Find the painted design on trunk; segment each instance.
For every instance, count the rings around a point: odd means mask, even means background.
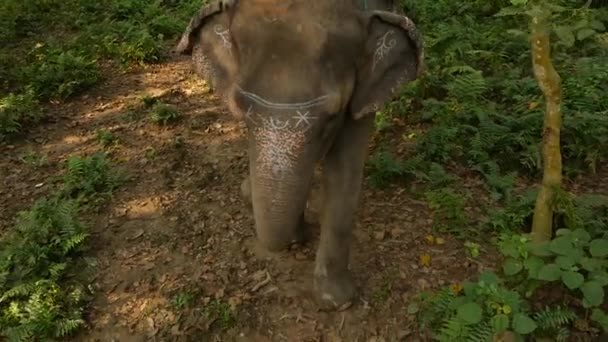
[[[302,110],[307,109],[318,106],[324,103],[329,99],[329,95],[324,95],[304,102],[284,103],[280,103],[271,101],[264,98],[254,93],[246,91],[241,88],[237,85],[236,88],[240,93],[249,99],[262,106],[271,109],[281,109]]]
[[[377,43],[377,47],[375,51],[373,59],[372,72],[374,71],[377,64],[396,46],[397,42],[394,38],[387,41],[388,38],[394,34],[394,30],[389,30],[379,39]]]
[[[311,126],[310,120],[314,120],[316,118],[311,117],[309,110],[303,113],[299,110],[296,110],[296,115],[292,117],[293,119],[297,120],[296,124],[295,125],[296,128],[300,126],[300,124],[301,124],[305,125],[305,129],[307,129]]]
[[[275,179],[280,179],[295,172],[295,164],[301,151],[305,144],[306,138],[303,130],[295,129],[289,125],[289,121],[274,118],[262,119],[262,125],[255,130],[255,138],[258,152],[256,165],[260,174],[272,174]]]
[[[224,27],[223,26],[218,24],[218,25],[214,26],[214,32],[222,39],[223,47],[227,50],[229,54],[231,54],[232,42],[231,43],[230,33],[229,29],[224,29]]]
[[[291,118],[284,120],[274,118],[266,119],[268,125],[274,129],[286,129],[290,127],[306,132],[311,126],[316,117],[310,113],[307,109],[322,105],[324,103],[329,99],[328,95],[321,96],[305,102],[284,103],[272,102],[254,93],[248,92],[237,86],[236,87],[237,91],[238,91],[250,100],[265,108],[276,110],[285,110],[287,115],[291,115]],[[253,106],[250,105],[245,114],[245,118],[257,126],[258,122],[254,117],[255,116],[262,117],[253,112]],[[294,114],[289,114],[290,111]]]
[[[330,98],[327,94],[304,102],[280,103],[271,101],[251,92],[245,91],[237,85],[236,90],[258,106],[269,109],[268,115],[257,114],[250,104],[245,114],[245,119],[255,125],[254,133],[258,153],[256,163],[257,171],[261,174],[269,174],[276,179],[280,179],[295,172],[295,164],[305,145],[307,138],[306,133],[312,126],[312,122],[317,119],[308,109],[322,105]]]

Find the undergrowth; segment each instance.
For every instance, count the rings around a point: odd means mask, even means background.
[[[107,61],[113,61],[124,67],[164,61],[169,49],[203,1],[197,0],[174,1],[170,0],[102,0],[93,2],[82,0],[5,0],[0,3],[0,102],[0,140],[15,137],[27,127],[40,121],[44,116],[43,105],[49,101],[64,101],[92,87],[101,80],[101,64]]]
[[[451,194],[460,193],[454,186],[453,178],[458,179],[465,170],[481,179],[492,203],[486,203],[490,212],[496,207],[512,206],[519,192],[514,189],[519,180],[538,179],[542,175],[541,153],[544,101],[532,70],[526,18],[496,15],[510,2],[506,0],[482,0],[462,3],[445,0],[430,1],[403,1],[406,12],[417,24],[424,36],[426,71],[422,77],[404,87],[399,98],[377,114],[377,147],[368,164],[371,185],[381,189],[394,182],[416,182],[425,184],[431,192],[441,191]],[[563,125],[561,137],[564,172],[567,181],[594,172],[608,158],[608,99],[605,95],[608,89],[608,6],[597,9],[568,12],[557,20],[552,56],[563,83]],[[464,222],[460,217],[467,214],[460,209],[472,202],[453,201],[453,206],[446,211],[461,211],[451,215]],[[582,2],[557,1],[559,5],[571,9],[582,6]],[[394,120],[405,122],[405,129],[392,126]],[[432,195],[428,204],[436,211],[436,198]],[[404,146],[409,146],[405,155],[396,153]],[[496,225],[506,226],[505,222],[495,222]]]
[[[566,342],[574,332],[595,337],[608,330],[604,291],[608,285],[608,197],[594,194],[573,194],[560,189],[553,203],[555,235],[550,242],[541,246],[533,245],[528,237],[537,189],[521,186],[540,179],[542,172],[541,144],[545,105],[543,96],[533,74],[527,28],[529,18],[505,15],[509,0],[481,0],[468,2],[410,0],[402,3],[424,36],[427,70],[423,76],[403,88],[400,97],[377,114],[376,128],[378,147],[367,165],[372,185],[381,189],[395,183],[410,184],[419,190],[432,213],[435,230],[462,238],[480,235],[497,237],[497,247],[505,259],[497,272],[484,271],[477,279],[423,293],[408,309],[431,339],[439,341],[522,341],[534,337]],[[552,1],[566,9],[554,21],[552,57],[563,86],[561,142],[565,184],[595,172],[608,160],[608,47],[608,4],[592,10],[580,8],[585,2]],[[472,176],[482,181],[481,186],[468,190],[459,184]],[[472,206],[482,207],[485,215],[475,223],[467,209]],[[397,151],[409,151],[400,156]]]
[[[53,341],[69,335],[85,325],[84,310],[91,294],[87,269],[94,263],[85,256],[89,235],[87,226],[80,217],[90,203],[101,204],[121,182],[105,154],[96,154],[89,157],[71,157],[67,163],[65,173],[60,187],[51,197],[38,199],[30,209],[20,212],[14,225],[0,241],[0,335],[10,341]]]

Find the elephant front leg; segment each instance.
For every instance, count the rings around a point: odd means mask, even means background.
[[[321,222],[321,235],[316,258],[314,281],[315,293],[321,307],[325,309],[334,309],[343,306],[352,300],[355,294],[355,287],[353,278],[348,268],[350,250],[355,213],[358,205],[363,176],[363,169],[367,153],[369,134],[373,124],[373,115],[357,120],[347,117],[343,128],[336,138],[325,158],[323,185],[324,198],[323,215]]]

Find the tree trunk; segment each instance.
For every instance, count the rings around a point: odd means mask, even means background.
[[[536,200],[531,233],[532,241],[536,243],[547,241],[552,238],[553,204],[556,191],[562,184],[562,166],[560,146],[561,112],[561,91],[560,78],[553,66],[550,54],[550,10],[543,6],[535,8],[531,20],[531,35],[532,57],[534,73],[538,83],[544,95],[546,104],[546,110],[544,118],[543,141],[543,177],[541,186]]]

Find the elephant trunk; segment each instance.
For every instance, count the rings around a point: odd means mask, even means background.
[[[307,157],[308,151],[303,151],[304,145],[295,144],[290,146],[284,144],[277,146],[270,141],[264,142],[264,137],[251,137],[250,160],[251,190],[253,210],[257,237],[264,247],[272,251],[277,251],[285,248],[300,238],[300,218],[305,208],[315,163]]]

